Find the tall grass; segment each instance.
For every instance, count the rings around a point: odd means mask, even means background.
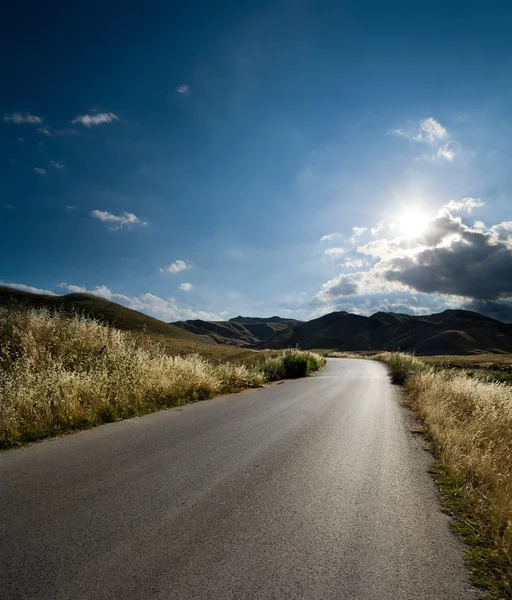
[[[484,535],[491,539],[495,551],[490,553],[494,567],[498,566],[498,598],[512,598],[512,386],[503,383],[471,378],[452,370],[435,370],[416,357],[399,353],[390,353],[378,356],[389,365],[393,378],[403,383],[409,403],[417,410],[424,421],[433,440],[438,457],[456,489],[456,493],[468,508],[470,517],[479,533],[473,540]]]
[[[283,351],[272,359],[272,368],[265,362],[251,366],[226,362],[211,362],[198,355],[168,356],[159,345],[142,334],[123,332],[79,315],[72,317],[42,309],[26,311],[0,308],[0,447],[7,447],[76,429],[84,428],[187,402],[209,398],[217,394],[237,391],[249,387],[261,386],[265,381],[283,377],[305,376],[322,365],[322,357],[298,351]]]

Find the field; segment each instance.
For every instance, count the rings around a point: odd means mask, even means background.
[[[458,372],[466,376],[474,378],[497,381],[512,384],[512,355],[508,354],[477,354],[466,356],[443,356],[421,357],[422,361],[436,369],[450,369]]]
[[[324,358],[311,352],[288,350],[261,352],[249,350],[239,352],[226,361],[222,346],[218,353],[205,356],[198,353],[170,354],[167,346],[143,331],[123,331],[82,315],[71,316],[63,312],[52,312],[47,309],[0,308],[0,449],[74,430],[81,429],[189,402],[206,399],[218,394],[233,392],[279,379],[305,377],[325,364]]]

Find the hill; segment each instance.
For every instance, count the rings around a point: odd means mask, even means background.
[[[198,336],[206,336],[216,344],[225,344],[242,348],[255,348],[264,347],[272,339],[280,335],[285,335],[293,330],[293,328],[302,322],[272,316],[268,321],[263,318],[253,318],[237,317],[228,321],[213,322],[197,320],[180,321],[172,324]]]
[[[360,316],[341,311],[332,313],[294,327],[291,331],[276,335],[273,339],[268,342],[269,347],[297,346],[304,349],[321,348],[347,351],[400,350],[406,352],[414,352],[420,355],[451,354],[467,354],[483,352],[502,353],[512,352],[512,324],[506,324],[472,311],[460,310],[446,310],[440,313],[424,316],[413,316],[401,314],[379,312],[369,317]]]
[[[219,355],[221,353],[209,337],[197,335],[177,326],[173,325],[97,296],[85,293],[74,293],[58,296],[31,293],[0,285],[0,306],[10,306],[15,305],[54,310],[61,310],[68,313],[81,313],[122,330],[135,331],[144,331],[164,345],[167,351],[173,354],[182,353],[198,352],[206,356]],[[222,354],[229,356],[234,351],[230,348],[226,348]]]
[[[284,318],[278,316],[268,317],[248,317],[239,316],[229,319],[229,322],[240,323],[287,323],[298,324],[302,322],[294,319]]]
[[[239,357],[250,349],[298,347],[304,349],[329,349],[343,351],[366,351],[399,350],[424,355],[467,355],[481,353],[512,353],[512,326],[472,311],[462,310],[447,310],[436,314],[421,316],[379,312],[369,317],[339,311],[305,322],[277,317],[236,317],[228,321],[213,322],[201,320],[193,320],[167,323],[105,299],[89,294],[71,294],[56,296],[30,293],[0,285],[0,306],[13,304],[62,310],[69,313],[80,312],[123,330],[144,331],[165,345],[167,351],[174,354],[196,352],[208,357],[223,359]]]

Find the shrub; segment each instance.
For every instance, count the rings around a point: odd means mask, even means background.
[[[373,359],[385,362],[389,367],[393,381],[399,384],[403,384],[411,373],[420,373],[429,370],[429,367],[422,361],[413,355],[399,352],[384,352],[386,353],[377,354]]]
[[[289,349],[280,352],[277,356],[271,357],[265,360],[260,368],[267,381],[272,381],[280,379],[305,377],[325,365],[325,358],[318,354],[307,351],[302,351],[295,349]]]

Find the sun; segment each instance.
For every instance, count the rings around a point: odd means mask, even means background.
[[[425,212],[420,209],[412,208],[404,211],[397,219],[397,228],[402,236],[409,238],[414,238],[419,236],[424,232],[428,225],[429,219]]]

